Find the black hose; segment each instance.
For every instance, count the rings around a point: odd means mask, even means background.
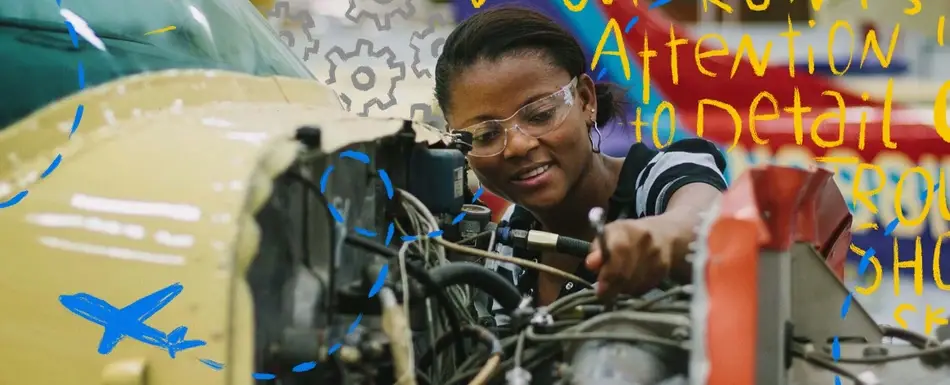
[[[489,350],[489,355],[499,354],[503,354],[503,348],[499,339],[491,332],[486,328],[476,325],[465,325],[462,330],[466,337],[472,337],[476,338],[484,344]],[[430,366],[435,355],[446,349],[450,343],[450,337],[452,337],[451,332],[442,335],[438,338],[432,349],[426,351],[417,363],[417,367],[422,368],[426,368]]]
[[[451,303],[445,293],[433,279],[425,270],[410,263],[406,263],[406,274],[418,281],[426,288],[427,292],[432,292],[443,306],[441,306],[448,320],[451,329],[455,337],[455,343],[456,352],[459,357],[464,357],[465,353],[461,331],[462,329],[458,316],[455,312],[448,304]],[[398,258],[397,252],[380,243],[350,234],[345,237],[345,242],[355,246],[360,247],[392,259]]]
[[[512,310],[518,308],[522,299],[519,291],[514,285],[499,274],[478,264],[463,262],[458,262],[439,266],[429,270],[428,273],[441,289],[455,285],[469,285],[487,293],[499,303],[505,310]],[[426,295],[435,294],[430,292]]]
[[[574,256],[581,258],[585,258],[590,253],[591,243],[589,242],[578,239],[565,236],[558,236],[556,243],[556,251],[562,253]]]

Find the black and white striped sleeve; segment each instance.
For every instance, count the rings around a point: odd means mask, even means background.
[[[662,214],[666,209],[670,199],[678,189],[688,184],[697,183],[708,184],[722,191],[726,189],[726,181],[723,175],[726,167],[725,158],[714,144],[701,138],[691,138],[679,141],[660,151],[648,149],[644,146],[644,150],[652,152],[652,156],[639,156],[638,158],[649,160],[637,175],[635,208],[637,217],[641,217]]]

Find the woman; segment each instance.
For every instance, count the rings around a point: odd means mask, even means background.
[[[626,158],[611,158],[600,153],[600,127],[622,112],[617,103],[623,96],[606,84],[596,84],[585,72],[587,62],[580,46],[569,33],[541,14],[520,8],[498,8],[480,13],[462,22],[448,37],[436,67],[436,97],[452,130],[472,132],[473,142],[467,160],[480,181],[489,190],[515,204],[505,216],[512,225],[539,229],[589,241],[596,237],[588,222],[588,212],[595,207],[606,207],[610,222],[606,228],[609,259],[604,263],[596,243],[585,261],[569,256],[552,253],[533,256],[522,251],[516,257],[532,258],[598,283],[598,294],[606,297],[620,293],[639,295],[648,291],[668,277],[680,282],[689,282],[692,270],[685,258],[701,213],[725,188],[725,160],[714,145],[699,138],[680,141],[659,152],[640,144],[632,145]],[[537,304],[547,304],[565,294],[582,289],[577,283],[508,266],[513,278],[526,294],[534,295]]]

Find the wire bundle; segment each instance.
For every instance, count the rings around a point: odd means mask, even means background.
[[[409,314],[409,278],[419,281],[427,288],[426,308],[432,346],[416,360],[414,346],[405,346],[409,367],[403,364],[401,369],[409,372],[396,374],[401,383],[482,385],[503,370],[510,370],[507,376],[524,376],[561,354],[566,341],[606,340],[655,345],[686,352],[690,347],[688,325],[670,325],[688,328],[682,336],[661,336],[647,333],[601,332],[591,331],[599,324],[615,321],[640,322],[642,313],[676,313],[689,316],[690,306],[688,301],[675,301],[679,296],[692,296],[692,286],[676,287],[648,300],[621,297],[616,300],[614,311],[605,312],[602,302],[595,297],[593,291],[585,290],[559,299],[541,310],[552,321],[542,326],[530,323],[506,338],[499,339],[490,331],[476,325],[471,302],[474,297],[469,289],[459,285],[443,285],[435,281],[430,272],[454,265],[446,258],[446,249],[483,258],[503,261],[555,275],[591,287],[590,283],[571,274],[546,265],[449,242],[440,237],[423,237],[403,243],[398,252],[379,243],[348,235],[346,241],[398,260],[403,297],[402,304],[405,314]],[[811,343],[794,342],[790,350],[792,356],[815,366],[835,373],[860,385],[867,385],[866,381],[839,364],[855,364],[872,365],[911,359],[932,359],[950,363],[950,345],[940,345],[935,339],[905,330],[882,326],[885,336],[905,340],[920,350],[911,354],[858,358],[841,357],[836,361],[827,353],[816,350]],[[416,198],[404,190],[400,190],[400,202],[408,220],[408,231],[398,220],[395,224],[404,237],[430,234],[438,230],[438,222],[429,210]],[[464,350],[463,338],[474,338],[487,348],[469,353]],[[407,261],[410,250],[423,261],[424,269]],[[442,352],[450,347],[456,347],[456,354]],[[427,297],[436,296],[438,307]],[[503,294],[504,288],[495,294]]]

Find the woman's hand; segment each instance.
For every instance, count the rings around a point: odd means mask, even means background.
[[[619,220],[606,225],[604,230],[609,256],[605,264],[602,258],[599,241],[592,242],[592,251],[586,258],[586,266],[589,270],[599,272],[597,282],[597,294],[601,297],[611,298],[617,294],[641,295],[658,286],[670,273],[674,258],[674,250],[680,228],[662,215],[640,219]]]

